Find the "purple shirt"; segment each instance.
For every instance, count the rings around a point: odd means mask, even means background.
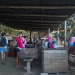
[[[71,37],[69,43],[72,44],[75,42],[75,37]]]

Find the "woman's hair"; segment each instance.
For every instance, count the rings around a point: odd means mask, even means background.
[[[1,35],[2,37],[5,36],[6,33],[2,33]]]
[[[19,32],[19,34],[24,34],[21,32]]]
[[[28,36],[23,36],[25,38]]]

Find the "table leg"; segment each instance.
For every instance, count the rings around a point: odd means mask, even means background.
[[[30,73],[30,61],[27,61],[27,72]]]

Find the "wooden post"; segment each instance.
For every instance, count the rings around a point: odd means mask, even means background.
[[[59,46],[59,29],[58,27],[57,34],[57,40]]]
[[[64,47],[66,47],[66,25],[67,25],[65,20],[64,31],[65,29],[64,36]]]
[[[48,30],[48,36],[52,36],[50,34],[50,27]]]
[[[30,33],[30,44],[32,42],[31,39],[31,30]]]
[[[1,28],[2,24],[0,23],[0,37],[1,35],[2,26]]]

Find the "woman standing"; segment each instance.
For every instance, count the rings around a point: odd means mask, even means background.
[[[73,53],[74,52],[73,49],[75,41],[75,34],[74,36],[70,38],[69,45],[69,52],[70,58]]]
[[[5,65],[5,53],[7,50],[8,40],[6,36],[6,33],[2,33],[1,35],[0,42],[0,49],[2,62],[2,65]]]
[[[34,35],[33,43],[34,41],[34,45],[36,45],[36,37]]]
[[[22,35],[23,35],[22,32],[20,32],[18,37],[16,39],[17,46],[16,50],[17,54],[16,61],[16,67],[17,69],[21,67],[20,62],[19,55],[20,49],[24,48],[24,41]]]

